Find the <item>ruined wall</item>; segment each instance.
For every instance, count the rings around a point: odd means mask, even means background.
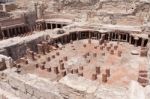
[[[20,43],[18,43],[5,47],[5,51],[4,49],[5,52],[5,53],[3,52],[4,56],[5,54],[6,53],[8,53],[6,55],[10,56],[11,57],[15,60],[24,56],[26,52],[27,47],[28,48],[32,48],[31,49],[36,52],[37,51],[36,44],[37,44],[44,40],[44,36],[42,36],[28,40],[24,41],[20,41]]]
[[[4,69],[13,67],[13,61],[11,57],[3,56],[5,55],[0,55],[0,70],[4,70]]]
[[[0,10],[2,11],[3,10],[3,6],[1,4],[0,6]]]
[[[24,18],[20,17],[22,18],[9,19],[1,20],[0,22],[2,27],[13,25],[21,24],[25,24],[25,22]]]
[[[86,79],[87,78],[79,77],[76,75],[69,74],[63,78],[58,82],[53,82],[47,79],[43,78],[41,78],[35,75],[29,74],[20,75],[10,70],[8,70],[4,72],[5,78],[6,78],[5,81],[0,81],[0,88],[10,92],[19,97],[21,97],[21,99],[63,99],[128,99],[127,89],[118,87],[102,86],[98,85],[97,83]]]
[[[13,3],[11,4],[9,4],[5,5],[7,13],[8,12],[9,12],[16,9],[18,7]]]
[[[48,13],[44,15],[44,18],[47,19],[58,19],[56,18],[60,19],[58,18],[63,19],[74,19],[76,17],[74,15],[70,14],[64,14],[66,15],[62,14],[54,14],[50,12],[45,12]]]
[[[5,12],[0,12],[0,18],[9,17],[11,15],[9,13]],[[1,10],[1,5],[0,8]]]
[[[6,77],[6,82],[1,81],[0,84],[0,88],[4,90],[14,94],[15,95],[19,97],[21,97],[21,99],[63,99],[59,94],[58,87],[57,89],[56,84],[46,79],[38,77],[34,75],[26,74],[28,75],[20,75],[14,72],[8,70],[7,73],[4,74],[8,75],[4,77]]]

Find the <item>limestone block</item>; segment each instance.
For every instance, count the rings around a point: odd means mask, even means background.
[[[31,94],[32,96],[34,93],[34,89],[32,88],[33,87],[27,84],[25,84],[25,86],[27,93]]]
[[[15,78],[11,78],[9,79],[9,83],[12,87],[16,88],[21,91],[25,93],[26,93],[26,90],[24,82],[23,82],[20,80],[14,77]]]

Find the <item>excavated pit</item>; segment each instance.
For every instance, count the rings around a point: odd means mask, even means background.
[[[126,86],[128,85],[130,81],[139,79],[140,77],[140,73],[141,71],[146,72],[148,67],[146,62],[144,62],[148,59],[146,57],[142,57],[140,53],[141,48],[140,47],[136,47],[125,42],[120,42],[120,43],[112,41],[106,42],[102,43],[104,44],[99,44],[99,40],[95,40],[83,39],[85,40],[80,40],[74,41],[64,45],[61,46],[63,47],[56,47],[52,45],[46,44],[48,45],[50,49],[49,48],[46,52],[39,54],[34,52],[29,49],[26,50],[28,54],[24,57],[16,61],[16,63],[18,67],[18,72],[22,74],[30,73],[33,74],[43,77],[48,78],[53,81],[58,81],[63,77],[70,73],[75,74],[79,76],[82,76],[91,80],[99,82],[99,84],[106,84],[122,86]],[[145,86],[146,85],[148,80],[145,83],[142,78],[142,85]],[[138,54],[132,54],[132,51],[135,51],[135,48]],[[145,74],[141,73],[146,76],[148,74]],[[40,45],[39,43],[38,46]]]

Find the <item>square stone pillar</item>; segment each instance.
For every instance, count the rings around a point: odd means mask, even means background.
[[[45,23],[46,29],[48,29],[48,23]]]
[[[45,51],[45,52],[49,53],[49,46],[48,42],[44,41],[42,43],[43,48]]]
[[[1,33],[2,33],[3,40],[5,37],[3,29]]]
[[[42,44],[37,44],[38,52],[40,54],[45,54],[45,51]]]
[[[132,36],[130,34],[129,41],[130,45],[132,42]]]
[[[121,35],[119,33],[118,37],[119,35],[118,40],[118,44],[121,40]]]
[[[17,36],[17,32],[16,28],[14,28],[14,32],[15,36]]]
[[[138,46],[138,42],[139,38],[138,37],[134,37],[135,43],[135,44],[133,45]]]
[[[10,32],[8,28],[7,31],[7,36],[10,37]]]
[[[50,29],[53,29],[53,23],[50,23]]]
[[[128,34],[126,34],[126,43],[128,40]]]
[[[142,38],[141,47],[144,47],[144,44],[145,40],[146,39]]]

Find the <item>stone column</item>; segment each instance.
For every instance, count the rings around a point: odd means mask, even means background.
[[[56,67],[53,67],[54,73],[57,74],[59,73],[58,66],[54,66]]]
[[[25,33],[25,26],[23,26],[22,29],[23,33]]]
[[[78,33],[79,41],[81,38],[81,32]]]
[[[69,36],[70,34],[70,40],[72,41],[73,40],[73,36],[70,32]]]
[[[98,39],[100,39],[100,33],[98,33]]]
[[[55,24],[56,28],[58,28],[58,24],[56,22]]]
[[[62,35],[61,40],[62,44],[64,44],[64,39]]]
[[[6,9],[6,5],[4,4],[2,4],[3,11],[6,12],[7,12]]]
[[[64,64],[65,63],[60,63],[60,70],[64,70],[65,69]]]
[[[67,34],[65,37],[66,43],[68,43],[69,39]]]
[[[24,34],[22,26],[20,28],[21,34]]]
[[[13,28],[8,29],[10,30],[10,37],[14,37],[15,35],[14,31],[13,33]]]
[[[18,31],[18,34],[22,34],[21,33],[20,27],[17,27]]]
[[[107,74],[102,74],[102,82],[105,83],[107,82]]]
[[[25,33],[25,26],[22,27],[23,33]]]
[[[67,43],[67,36],[66,35],[62,38],[64,38],[65,43]]]
[[[0,26],[0,39],[2,39],[3,38],[1,28]]]
[[[141,47],[144,47],[144,44],[145,40],[146,39],[142,38]]]
[[[102,34],[101,37],[101,39],[103,39],[105,35],[106,34]]]
[[[50,29],[53,29],[53,23],[50,23]]]
[[[61,25],[61,28],[63,28],[63,24],[59,24]]]
[[[112,34],[108,33],[108,40],[111,41],[111,35]]]
[[[91,78],[93,81],[97,79],[97,74],[92,74],[92,78]]]
[[[77,37],[77,40],[79,40],[79,32],[76,33]]]
[[[47,30],[48,28],[48,23],[45,23],[46,27]]]
[[[41,31],[42,29],[42,23],[38,23],[38,31]]]
[[[117,35],[119,36],[118,39],[118,44],[121,40],[121,34]]]
[[[115,41],[116,39],[116,35],[118,34],[114,33],[115,35]]]
[[[64,70],[60,71],[61,78],[62,77],[66,76],[66,72],[67,71]]]
[[[26,29],[24,25],[22,28],[23,28],[23,32],[26,33]]]
[[[110,69],[106,69],[106,73],[107,77],[110,77]]]
[[[76,69],[73,69],[73,74],[78,74],[78,68],[74,68]]]
[[[49,53],[49,47],[48,42],[44,41],[42,43],[43,48],[45,51],[45,52]]]
[[[38,23],[36,26],[36,31],[40,31],[40,25]]]
[[[100,71],[100,66],[96,66],[96,74],[100,74],[101,70]]]
[[[138,43],[139,38],[138,37],[134,37],[135,43],[134,45],[137,46],[139,45],[137,45]]]
[[[77,41],[78,40],[79,40],[78,36],[78,32],[76,32]]]
[[[4,31],[5,30],[2,30],[2,34],[3,40],[5,38]]]
[[[63,59],[65,60],[63,61],[67,61],[68,59],[68,57],[66,55]]]
[[[16,28],[14,28],[14,32],[15,36],[17,36],[17,32]]]
[[[128,40],[128,34],[126,34],[126,43]]]
[[[26,54],[27,52],[27,57],[30,59],[35,60],[35,55],[33,51],[30,51],[30,49],[27,49]]]
[[[28,31],[27,26],[24,27],[25,29],[26,34]]]
[[[37,44],[38,52],[40,54],[45,54],[45,50],[43,49],[43,45],[41,44]]]
[[[91,38],[91,33],[89,31],[89,38]]]
[[[97,33],[97,41],[99,38],[99,33]]]
[[[7,36],[10,37],[10,32],[8,28],[7,31]]]
[[[72,40],[70,37],[70,35],[67,35],[68,43]]]
[[[132,42],[132,36],[130,34],[129,41],[130,45]]]

